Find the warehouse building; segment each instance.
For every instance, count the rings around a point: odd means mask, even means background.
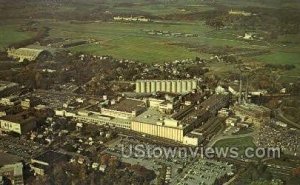
[[[8,57],[18,60],[19,62],[23,62],[25,59],[29,61],[33,61],[37,59],[44,58],[49,58],[47,57],[51,56],[50,52],[49,52],[45,50],[40,49],[22,48],[17,49],[11,48],[13,49],[8,49],[7,54],[8,52]]]
[[[16,83],[4,81],[0,81],[0,98],[9,96],[13,94],[15,94],[19,92],[20,86]]]
[[[105,108],[101,108],[101,114],[107,116],[124,119],[129,119],[135,117],[140,114],[144,111],[146,110],[146,103],[140,100],[126,98],[122,98],[116,102],[114,101],[116,100],[111,101],[111,105]]]
[[[53,169],[54,165],[60,163],[58,162],[69,160],[70,157],[68,155],[53,151],[50,150],[43,153],[39,156],[35,158],[31,159],[31,163],[30,165],[33,170],[35,174],[35,175],[39,175],[43,176],[44,175],[48,172]]]
[[[194,102],[189,105],[183,105],[182,102],[178,96],[168,96],[164,98],[160,96],[153,97],[153,96],[141,100],[125,98],[118,98],[118,100],[111,100],[109,105],[104,108],[102,106],[101,111],[95,112],[85,109],[81,110],[76,113],[67,114],[66,110],[57,110],[55,115],[66,116],[71,115],[72,118],[81,123],[85,123],[99,125],[108,125],[123,128],[137,132],[178,142],[183,144],[197,146],[204,139],[203,136],[210,136],[214,133],[212,129],[216,129],[215,125],[209,122],[205,125],[212,126],[200,133],[192,131],[201,127],[212,117],[216,116],[218,110],[228,105],[230,96],[226,95],[213,95],[202,101],[202,96],[195,95],[199,101],[190,100]]]
[[[17,133],[18,134],[22,134],[26,133],[30,131],[36,127],[36,118],[32,116],[31,117],[27,111],[25,111],[15,115],[8,115],[0,118],[0,131],[11,132]]]
[[[266,107],[253,104],[249,104],[251,103],[247,104],[239,104],[235,105],[233,109],[235,114],[243,118],[243,121],[252,123],[257,124],[265,122],[270,120],[271,115],[271,111],[270,109]]]
[[[24,184],[23,177],[23,165],[21,161],[22,159],[17,156],[6,153],[4,153],[0,152],[0,183],[1,185],[3,184],[22,185]]]
[[[191,92],[192,90],[197,88],[198,84],[198,81],[193,79],[189,79],[191,80],[137,80],[136,83],[136,93],[149,93],[164,92],[177,93],[179,94]]]
[[[73,118],[77,121],[85,123],[93,124],[98,125],[110,125],[110,126],[122,128],[127,129],[131,129],[131,120],[127,119],[115,118],[113,117],[96,114],[91,112],[79,111]]]
[[[181,124],[176,120],[168,118],[164,118],[164,114],[163,114],[159,111],[155,109],[149,109],[143,113],[135,118],[131,123],[131,129],[134,131],[164,138],[170,139],[179,142],[183,142],[184,130],[184,126]]]

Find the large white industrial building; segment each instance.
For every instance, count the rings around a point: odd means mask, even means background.
[[[163,92],[180,93],[184,93],[191,92],[192,90],[197,88],[198,83],[197,82],[199,81],[192,79],[188,79],[190,80],[137,80],[136,83],[136,93],[146,93]]]

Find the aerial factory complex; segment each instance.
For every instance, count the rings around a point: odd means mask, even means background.
[[[298,0],[110,0],[59,0],[35,1],[0,0],[0,185],[299,185],[300,179],[300,5]]]

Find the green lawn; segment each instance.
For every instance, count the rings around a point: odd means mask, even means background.
[[[91,44],[79,46],[75,47],[71,49],[72,51],[83,52],[99,55],[111,55],[117,58],[122,58],[126,59],[137,60],[149,63],[157,63],[171,61],[177,59],[196,58],[194,57],[199,56],[199,53],[189,51],[185,48],[172,45],[169,45],[162,40],[153,41],[153,39],[146,38],[142,37],[124,37],[126,38],[121,38],[109,41],[104,44],[106,45],[96,44]]]
[[[272,64],[289,64],[300,65],[300,53],[290,53],[278,51],[270,54],[263,55],[256,57],[258,60],[264,62]]]
[[[281,75],[281,81],[287,81],[292,82],[300,78],[300,52],[288,52],[276,51],[272,53],[255,57],[258,61],[266,63],[275,64],[291,64],[295,65],[296,68],[288,71],[286,71],[282,74]]]
[[[101,22],[97,23],[79,24],[73,24],[66,22],[52,23],[48,24],[53,28],[50,33],[50,37],[57,38],[56,37],[78,39],[94,39],[100,42],[98,44],[92,43],[71,48],[72,51],[90,53],[88,54],[105,55],[111,55],[117,58],[123,58],[142,61],[142,62],[153,63],[169,61],[179,59],[194,58],[198,56],[206,55],[191,51],[183,46],[175,45],[176,39],[174,38],[168,38],[157,36],[150,36],[141,30],[162,30],[174,32],[193,33],[197,33],[201,34],[201,30],[206,31],[208,28],[203,25],[193,25],[189,24],[185,25],[171,24],[164,24],[152,23],[148,24],[128,23]]]
[[[131,23],[109,22],[71,22],[65,21],[39,20],[41,26],[46,26],[50,27],[49,38],[68,38],[72,40],[80,39],[91,40],[95,40],[100,44],[91,43],[71,48],[69,49],[72,51],[81,52],[98,55],[111,55],[116,58],[125,58],[150,63],[157,63],[176,60],[199,57],[204,58],[208,58],[212,55],[196,49],[204,46],[220,47],[224,47],[228,46],[237,47],[252,48],[251,44],[232,38],[228,39],[213,35],[215,31],[211,28],[207,26],[202,22],[186,23],[175,23],[171,22],[165,23]],[[2,26],[1,32],[0,47],[2,48],[14,42],[26,39],[33,35],[35,33],[18,32],[16,24],[12,24],[11,26]],[[199,36],[194,38],[151,35],[147,34],[146,30],[154,30],[185,33],[197,34]]]
[[[116,22],[78,23],[45,21],[44,24],[52,28],[50,32],[50,37],[55,38],[88,39],[87,40],[93,39],[99,41],[99,44],[92,43],[71,48],[69,48],[73,51],[99,55],[111,55],[117,58],[123,58],[142,61],[141,62],[153,63],[169,61],[180,59],[193,58],[197,56],[204,58],[207,58],[212,55],[197,50],[197,46],[218,46],[223,47],[227,46],[251,48],[251,44],[239,40],[214,37],[211,33],[213,30],[201,22],[193,23],[124,23]],[[195,38],[179,37],[170,37],[154,35],[155,36],[149,35],[144,30],[155,30],[175,32],[197,34],[200,36]]]
[[[29,38],[33,36],[35,34],[32,32],[22,32],[17,30],[17,26],[15,25],[10,25],[8,26],[0,26],[0,50],[4,50],[7,46],[15,42],[21,41]]]
[[[221,140],[215,143],[216,144],[212,147],[220,148],[233,147],[237,147],[238,149],[238,153],[241,155],[243,155],[246,148],[251,147],[256,148],[255,144],[253,142],[253,138],[249,136],[250,137],[235,138],[231,139],[227,139]]]
[[[135,4],[135,6],[127,7],[115,7],[111,9],[112,12],[122,14],[139,13],[142,15],[147,15],[149,14],[153,16],[162,16],[172,14],[185,14],[195,12],[200,12],[204,11],[213,10],[213,7],[206,5],[202,5],[192,6],[195,4],[189,4],[191,5],[185,4],[170,4],[166,5],[162,4]]]

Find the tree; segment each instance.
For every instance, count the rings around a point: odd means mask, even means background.
[[[110,158],[108,164],[108,166],[115,168],[118,168],[120,164],[120,161],[116,158]]]
[[[100,163],[103,165],[108,165],[110,159],[110,155],[106,154],[103,154],[100,158]]]
[[[296,177],[298,177],[296,176],[300,177],[300,167],[299,167],[292,169],[292,175]]]
[[[66,173],[65,174],[64,164],[60,163],[59,164],[55,164],[55,166],[53,168],[53,175],[51,180],[53,180],[51,181],[56,183],[54,184],[60,185],[64,185],[68,181],[68,177]]]
[[[50,185],[50,179],[48,175],[43,175],[45,176],[37,176],[35,180],[30,184],[32,185]]]

